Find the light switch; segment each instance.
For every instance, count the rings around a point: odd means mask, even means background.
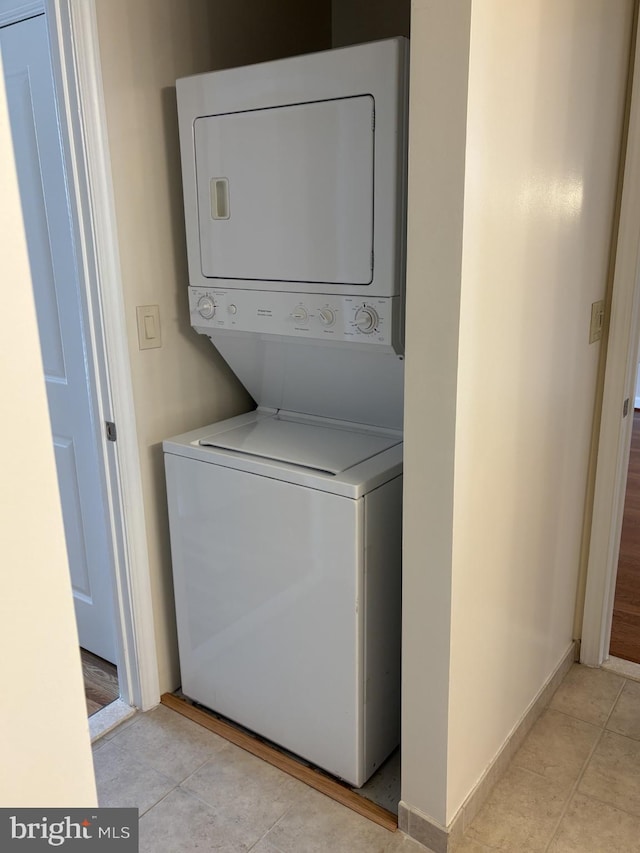
[[[137,316],[137,321],[139,350],[162,347],[159,311],[159,305],[148,305],[146,306],[137,306],[136,310]]]
[[[593,303],[591,307],[591,316],[589,340],[590,344],[600,340],[601,341],[604,321],[604,300],[601,300]]]

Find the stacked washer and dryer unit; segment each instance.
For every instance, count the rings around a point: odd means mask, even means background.
[[[191,326],[209,338],[258,404],[255,410],[164,442],[182,686],[185,695],[356,786],[361,786],[398,744],[400,713],[401,540],[403,363],[402,358],[408,49],[404,39],[395,39],[181,79],[177,85],[190,285]]]

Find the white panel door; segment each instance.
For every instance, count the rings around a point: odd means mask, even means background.
[[[95,421],[83,324],[83,312],[68,202],[66,180],[54,90],[45,17],[41,15],[0,29],[0,38],[15,153],[31,269],[67,545],[80,643],[84,648],[115,663],[114,620],[111,556],[103,475],[98,454],[98,426]],[[5,416],[20,417],[18,411]]]
[[[211,278],[358,284],[369,285],[373,278],[374,100],[370,95],[203,117],[194,122],[202,275]]]

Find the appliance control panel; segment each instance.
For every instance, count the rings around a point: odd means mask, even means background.
[[[382,297],[334,296],[330,294],[314,294],[197,287],[189,287],[189,298],[191,325],[205,335],[220,329],[322,340],[366,343],[392,346],[394,297]]]

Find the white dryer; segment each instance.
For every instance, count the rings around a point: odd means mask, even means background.
[[[189,270],[191,325],[210,339],[257,402],[257,410],[164,442],[182,686],[184,694],[359,787],[399,742],[400,674],[400,600],[403,376],[402,341],[407,80],[405,39],[396,39],[182,79],[177,84]]]

